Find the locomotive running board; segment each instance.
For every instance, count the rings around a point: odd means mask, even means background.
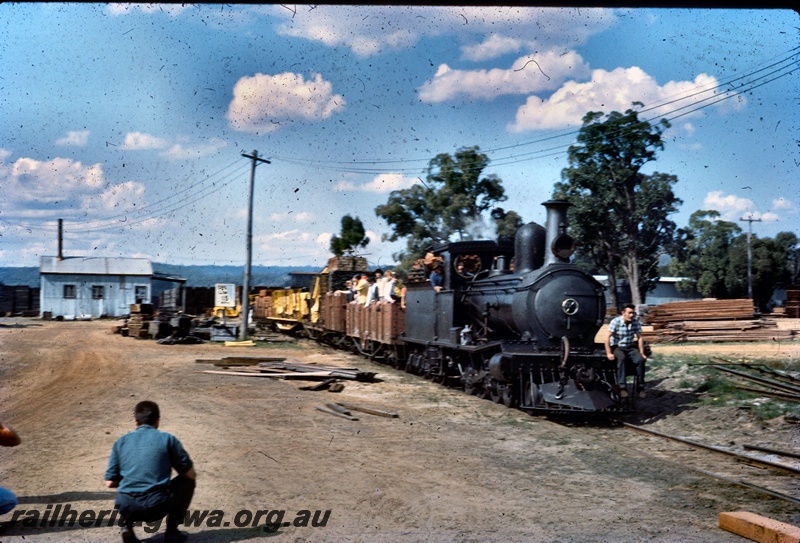
[[[568,406],[573,409],[595,411],[600,411],[608,408],[614,403],[607,393],[596,390],[582,390],[578,389],[573,380],[569,380],[564,388],[563,394],[557,397],[559,389],[559,384],[554,382],[541,384],[540,389],[543,398],[546,403]]]

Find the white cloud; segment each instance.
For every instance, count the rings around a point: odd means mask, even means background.
[[[144,133],[138,132],[131,132],[126,134],[124,142],[121,148],[125,150],[139,150],[162,149],[168,145],[164,139]]]
[[[87,145],[90,132],[91,131],[86,130],[82,131],[69,131],[65,137],[56,140],[55,145],[60,146],[74,146],[83,147]]]
[[[754,202],[750,199],[730,194],[726,195],[721,191],[713,191],[706,194],[704,201],[704,208],[719,211],[721,220],[733,222],[739,222],[743,219],[752,219],[764,221],[776,221],[782,219],[779,215],[772,211],[762,212],[757,210]],[[774,205],[776,201],[773,201],[773,209],[780,209]]]
[[[537,45],[545,49],[553,47],[571,47],[584,42],[591,36],[608,28],[614,21],[613,11],[601,9],[572,9],[493,6],[379,6],[375,5],[341,6],[316,5],[312,7],[300,5],[296,8],[274,7],[271,13],[287,20],[276,28],[279,34],[317,41],[329,47],[348,47],[360,58],[415,46],[424,38],[430,36],[455,36],[466,44],[461,48],[464,58],[470,60],[486,60],[502,54],[534,51]]]
[[[84,209],[97,209],[98,207],[106,211],[131,212],[137,204],[141,208],[145,191],[145,187],[140,183],[132,181],[127,181],[108,188],[97,195],[93,195],[86,200],[84,204]]]
[[[198,144],[189,144],[177,143],[171,146],[160,154],[163,156],[175,159],[194,159],[213,154],[227,146],[227,142],[218,138],[213,138],[206,143]]]
[[[551,51],[546,53],[519,57],[509,69],[473,70],[455,70],[444,64],[440,65],[433,79],[422,85],[419,90],[419,98],[424,102],[438,103],[462,96],[487,100],[491,100],[501,95],[510,94],[527,94],[556,89],[568,78],[581,78],[589,75],[589,68],[580,55],[573,51],[563,54]]]
[[[323,120],[343,109],[346,103],[343,97],[332,93],[332,84],[324,80],[320,74],[316,74],[308,81],[300,74],[285,72],[274,76],[259,73],[251,77],[242,77],[235,85],[233,91],[233,99],[228,108],[227,117],[232,127],[236,130],[249,133],[270,132],[279,128],[282,123],[296,120],[313,121]]]
[[[0,184],[4,194],[3,203],[30,209],[38,209],[59,203],[65,204],[82,195],[96,192],[105,182],[101,163],[88,166],[68,158],[57,157],[49,161],[40,161],[30,158],[20,158],[10,164],[0,163]]]
[[[309,212],[300,212],[298,213],[288,212],[282,213],[274,213],[270,214],[270,221],[275,222],[283,222],[308,223],[313,221],[316,218],[315,215]]]
[[[417,178],[410,178],[398,173],[386,173],[376,176],[372,181],[360,185],[356,185],[348,181],[342,181],[336,186],[337,190],[357,190],[367,192],[382,193],[386,193],[407,188],[417,182]]]
[[[687,113],[689,117],[703,116],[702,111],[692,111],[694,107],[699,107],[703,99],[718,95],[713,90],[717,85],[717,79],[706,74],[700,74],[692,81],[669,82],[660,87],[651,75],[636,67],[614,69],[610,72],[603,70],[593,70],[590,82],[567,81],[546,100],[531,95],[517,111],[515,122],[507,127],[514,132],[522,132],[530,130],[557,129],[580,125],[587,111],[624,111],[631,108],[634,101],[642,102],[650,109],[647,116],[655,116],[668,111]],[[735,107],[742,107],[741,102]]]
[[[177,16],[185,10],[190,8],[190,4],[138,3],[127,4],[117,3],[111,3],[107,5],[108,14],[115,16],[127,15],[137,11],[146,14],[161,13],[165,13],[173,17]]]
[[[772,209],[775,210],[787,211],[793,213],[798,211],[798,206],[792,201],[782,197],[780,197],[772,200]]]

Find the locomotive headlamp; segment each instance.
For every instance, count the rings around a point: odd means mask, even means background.
[[[572,256],[575,251],[575,242],[573,238],[566,234],[560,234],[552,241],[551,249],[554,255],[561,260],[567,260]]]
[[[575,299],[569,298],[562,302],[562,309],[565,314],[570,316],[574,315],[578,312],[579,308],[579,304]]]

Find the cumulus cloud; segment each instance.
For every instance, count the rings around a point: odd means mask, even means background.
[[[56,140],[55,145],[60,146],[74,146],[83,147],[87,145],[90,132],[91,131],[86,130],[82,131],[69,131],[65,137]]]
[[[114,16],[128,15],[134,12],[139,12],[147,14],[160,13],[164,13],[169,15],[175,17],[190,7],[190,4],[132,3],[133,4],[112,3],[107,4],[107,12]]]
[[[574,9],[495,6],[365,6],[335,6],[317,5],[312,8],[301,6],[296,8],[274,7],[270,13],[287,19],[276,28],[279,34],[321,42],[329,47],[348,47],[360,58],[417,45],[424,37],[453,35],[465,43],[462,49],[463,58],[474,61],[490,59],[502,54],[534,51],[537,46],[548,49],[554,46],[573,47],[614,23],[613,11],[603,9]]]
[[[213,138],[205,143],[198,144],[180,143],[173,144],[167,149],[161,153],[162,156],[175,159],[194,159],[213,154],[227,146],[227,142],[218,138]]]
[[[284,222],[307,223],[312,222],[315,218],[314,214],[307,212],[301,212],[297,213],[291,212],[286,212],[282,213],[272,213],[270,216],[270,221],[275,222]]]
[[[140,183],[132,181],[127,181],[108,188],[84,201],[83,208],[89,210],[101,209],[106,211],[127,212],[133,211],[135,205],[141,205],[145,191],[145,187]]]
[[[343,109],[346,103],[342,96],[333,94],[331,83],[324,80],[320,74],[315,74],[308,81],[300,74],[285,72],[277,75],[270,75],[258,73],[251,77],[243,77],[235,85],[233,91],[233,99],[228,108],[227,117],[231,126],[236,130],[249,133],[270,132],[279,128],[282,123],[298,120],[309,121],[321,121]]]
[[[5,204],[28,209],[42,209],[55,204],[68,202],[87,194],[94,194],[105,182],[102,165],[98,163],[93,165],[86,165],[68,158],[58,157],[48,161],[43,161],[22,157],[9,164],[4,161],[10,155],[6,154],[0,166],[0,185],[3,191]]]
[[[334,189],[341,191],[358,191],[380,193],[388,193],[397,190],[408,188],[417,182],[417,178],[410,178],[398,173],[385,173],[377,176],[368,183],[358,184],[347,180],[339,182]]]
[[[793,212],[798,212],[798,206],[792,201],[784,197],[780,197],[772,200],[772,209]]]
[[[632,107],[634,101],[642,102],[650,109],[649,114],[654,116],[669,111],[684,112],[689,117],[703,116],[702,111],[691,111],[705,99],[716,96],[714,89],[718,83],[714,77],[706,74],[700,74],[692,81],[669,82],[662,86],[658,85],[654,78],[638,67],[616,68],[612,71],[594,70],[588,82],[567,81],[546,100],[531,95],[517,111],[515,121],[507,127],[514,132],[522,132],[531,130],[556,129],[580,125],[583,117],[587,111],[624,111]],[[743,102],[737,100],[734,106],[726,105],[721,107],[743,107]]]
[[[419,98],[424,102],[438,103],[460,97],[490,100],[504,94],[527,94],[556,89],[568,78],[583,78],[590,74],[589,68],[580,55],[573,51],[563,54],[552,51],[541,54],[531,55],[518,58],[509,69],[473,70],[455,70],[444,64],[440,65],[433,79],[419,87]]]
[[[162,149],[168,145],[164,139],[141,132],[131,132],[125,135],[124,144],[120,147],[125,150],[139,150]]]
[[[732,222],[739,222],[742,218],[766,221],[779,221],[781,217],[773,211],[762,212],[758,210],[754,202],[749,199],[731,194],[727,195],[720,191],[712,191],[706,194],[704,201],[704,208],[716,210],[720,213],[720,219]],[[781,209],[775,206],[775,201],[773,201],[773,209]]]

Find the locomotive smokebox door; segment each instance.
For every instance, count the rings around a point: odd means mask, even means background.
[[[558,274],[547,274],[540,278],[536,287],[526,293],[527,298],[526,303],[530,315],[535,315],[543,331],[551,337],[573,339],[594,337],[598,324],[598,319],[605,315],[605,300],[600,285],[593,285],[583,274],[563,273]]]

